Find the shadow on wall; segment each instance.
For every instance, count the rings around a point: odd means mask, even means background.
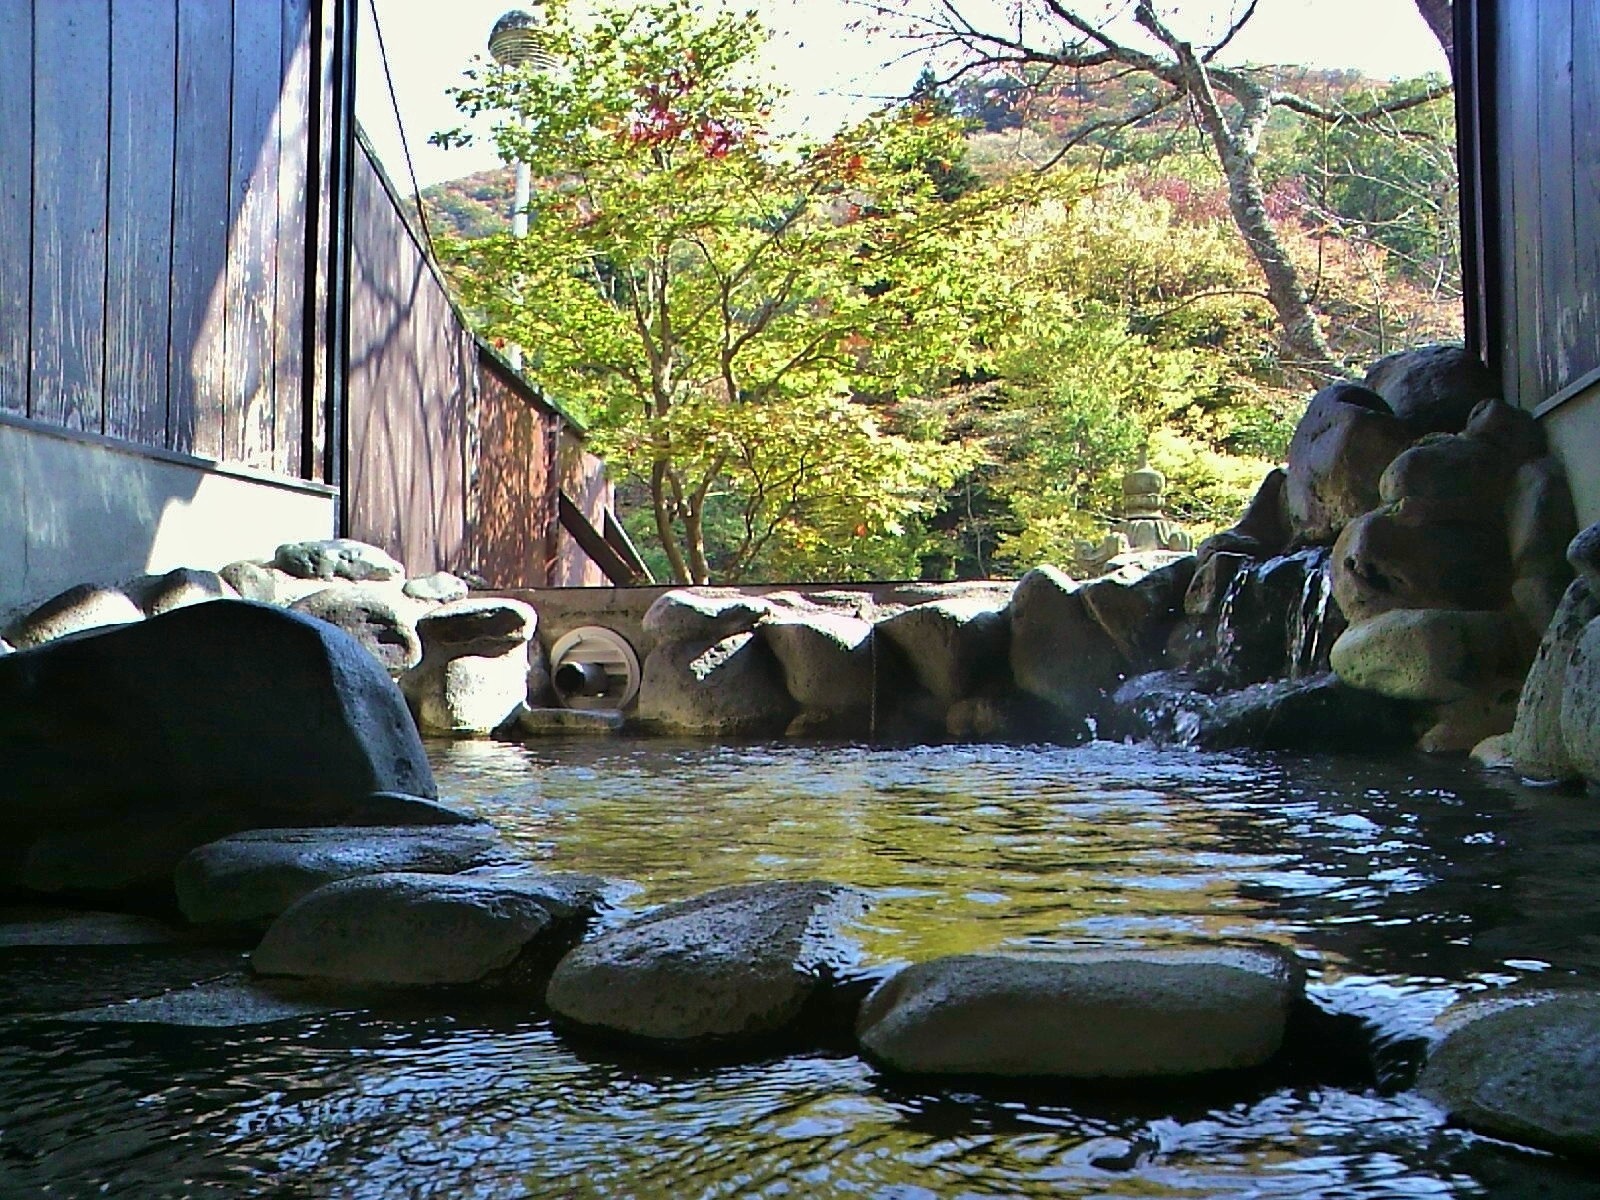
[[[286,486],[207,471],[198,465],[152,458],[138,452],[64,437],[51,431],[0,423],[0,476],[13,500],[0,506],[0,614],[34,603],[81,582],[107,583],[181,566],[216,567],[242,556],[269,556],[282,541],[333,535],[335,500],[328,490]]]

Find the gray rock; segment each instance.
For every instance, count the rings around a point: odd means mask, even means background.
[[[874,680],[873,625],[859,618],[832,612],[807,612],[787,610],[766,617],[758,627],[758,636],[768,645],[781,670],[787,691],[795,702],[805,708],[845,712],[869,706],[872,700]]]
[[[1480,360],[1457,344],[1433,344],[1390,355],[1373,364],[1364,381],[1365,386],[1382,396],[1394,413],[1419,434],[1429,432],[1460,433],[1480,401],[1500,395],[1499,382]]]
[[[1578,639],[1571,658],[1562,694],[1560,724],[1565,749],[1577,774],[1592,782],[1600,783],[1600,618],[1589,622]]]
[[[422,662],[400,677],[400,685],[424,735],[483,736],[507,726],[526,708],[530,668],[529,645],[538,620],[532,607],[514,600],[461,600],[435,609],[418,620],[416,629],[422,643]]]
[[[1342,613],[1355,625],[1394,609],[1502,609],[1511,599],[1512,569],[1504,530],[1501,524],[1498,497],[1484,507],[1470,501],[1450,504],[1409,498],[1352,519],[1334,546],[1332,573],[1333,593]]]
[[[327,580],[341,579],[356,582],[400,581],[405,579],[405,570],[399,562],[379,547],[351,539],[337,538],[284,544],[278,547],[272,565],[299,578]]]
[[[460,654],[492,655],[529,643],[537,630],[537,614],[531,605],[513,599],[481,598],[447,603],[421,616],[416,623],[426,652],[436,647]]]
[[[1512,742],[1510,733],[1502,733],[1485,738],[1472,748],[1469,754],[1470,759],[1485,769],[1498,770],[1512,770],[1515,766],[1512,750]]]
[[[1183,598],[1183,611],[1190,616],[1216,616],[1223,602],[1240,571],[1248,566],[1251,560],[1243,553],[1221,550],[1216,550],[1202,559],[1192,578]]]
[[[1011,631],[1009,662],[1016,687],[1049,702],[1069,722],[1081,722],[1092,714],[1125,674],[1125,663],[1113,640],[1090,614],[1075,582],[1054,567],[1040,567],[1027,572],[1017,583],[1009,610]]]
[[[1121,573],[1098,578],[1083,585],[1078,592],[1089,615],[1101,626],[1116,647],[1128,670],[1139,670],[1155,664],[1182,609],[1186,593],[1195,575],[1195,559],[1191,555],[1151,571]]]
[[[983,596],[944,599],[921,603],[876,624],[874,634],[899,649],[917,682],[939,700],[950,702],[968,695],[1000,677],[1008,652],[1009,625],[1003,602]]]
[[[416,623],[423,611],[413,602],[397,603],[398,594],[391,590],[368,586],[341,585],[320,590],[293,603],[291,610],[333,625],[355,640],[392,675],[396,676],[420,663],[422,649]]]
[[[1600,614],[1600,602],[1581,579],[1570,583],[1541,641],[1523,685],[1511,737],[1511,753],[1518,773],[1529,779],[1546,782],[1570,780],[1579,776],[1562,734],[1562,700],[1572,659],[1582,633]]]
[[[779,1035],[791,1027],[825,984],[823,977],[844,950],[837,940],[842,924],[864,907],[861,893],[834,883],[753,883],[729,887],[665,907],[575,948],[560,961],[550,981],[546,999],[554,1014],[581,1025],[626,1037],[668,1043],[739,1042]]]
[[[650,652],[643,667],[637,714],[640,722],[668,732],[712,734],[781,732],[795,710],[771,651],[751,633],[739,633],[708,645],[680,642],[662,643]]]
[[[517,717],[517,727],[520,732],[533,737],[576,734],[589,735],[610,735],[621,731],[626,723],[621,711],[600,709],[583,710],[562,708],[538,707],[524,709]]]
[[[762,598],[745,595],[732,588],[697,587],[672,590],[659,596],[647,610],[642,620],[643,630],[659,642],[688,642],[702,645],[717,642],[734,635],[753,631],[759,621],[771,611],[772,606]]]
[[[218,573],[220,578],[237,592],[240,598],[285,607],[305,597],[324,590],[329,584],[326,580],[301,578],[269,565],[253,561],[242,560],[225,565]]]
[[[1546,454],[1548,446],[1543,430],[1531,412],[1511,405],[1498,398],[1488,398],[1479,402],[1472,411],[1465,430],[1467,436],[1491,446],[1502,458],[1509,470]]]
[[[263,605],[224,600],[186,607],[117,629],[65,640],[0,659],[0,846],[0,882],[42,889],[102,891],[137,885],[168,888],[175,863],[192,847],[247,828],[340,823],[387,791],[431,798],[436,789],[421,743],[402,699],[380,667],[353,641],[328,625]]]
[[[217,599],[238,598],[238,592],[215,572],[186,568],[178,568],[158,576],[146,576],[129,582],[124,588],[147,615],[152,616],[183,606]]]
[[[588,876],[540,875],[525,872],[446,875],[387,873],[346,879],[317,888],[294,903],[273,922],[250,959],[258,974],[353,984],[416,986],[477,983],[513,965],[544,933],[601,902],[605,882]]]
[[[1409,445],[1414,434],[1389,409],[1382,397],[1362,387],[1339,382],[1316,393],[1296,428],[1288,450],[1285,506],[1292,531],[1306,543],[1330,544],[1350,521],[1380,505],[1379,481],[1389,463]]]
[[[1290,1007],[1302,990],[1301,974],[1292,956],[1280,950],[1219,947],[1200,949],[1072,951],[1031,955],[958,955],[911,966],[887,981],[865,1002],[856,1024],[860,1044],[875,1060],[907,1073],[1112,1079],[1177,1077],[1258,1066],[1270,1060],[1282,1046]]]
[[[1412,744],[1412,713],[1410,705],[1353,688],[1328,671],[1298,679],[1268,681],[1214,694],[1201,691],[1187,673],[1165,671],[1134,677],[1116,691],[1103,732],[1110,736],[1160,744],[1192,745],[1202,749],[1254,749],[1301,753],[1366,752]]]
[[[1489,737],[1508,735],[1515,721],[1520,681],[1509,677],[1500,686],[1477,692],[1465,698],[1436,706],[1432,713],[1432,723],[1418,736],[1416,747],[1425,753],[1440,754],[1467,753]]]
[[[70,588],[46,601],[12,624],[5,632],[6,639],[16,650],[25,650],[70,634],[138,622],[146,618],[143,610],[121,590],[92,584],[83,584]]]
[[[1501,612],[1395,609],[1347,630],[1334,644],[1330,660],[1339,677],[1351,686],[1401,700],[1443,702],[1458,701],[1474,694],[1515,687],[1525,672],[1529,657],[1525,629],[1516,617]]]
[[[1292,535],[1285,492],[1288,474],[1281,468],[1275,468],[1266,475],[1243,515],[1235,525],[1206,539],[1196,550],[1197,562],[1203,567],[1214,554],[1231,553],[1258,559],[1274,556],[1287,549]]]
[[[1379,494],[1384,504],[1406,499],[1418,499],[1451,501],[1470,500],[1483,507],[1500,504],[1506,487],[1508,470],[1514,467],[1499,448],[1485,441],[1460,435],[1432,434],[1421,439],[1394,457],[1379,479]]]
[[[1583,579],[1593,594],[1600,596],[1600,521],[1576,535],[1568,546],[1566,556],[1569,563],[1579,578]]]
[[[1496,997],[1448,1010],[1442,1019],[1451,1027],[1431,1052],[1418,1081],[1418,1091],[1448,1111],[1452,1119],[1489,1136],[1560,1153],[1591,1157],[1600,1152],[1600,996],[1592,992],[1551,993]]]
[[[470,591],[468,584],[457,576],[445,571],[439,571],[428,575],[410,579],[403,586],[403,593],[412,598],[433,603],[446,604],[466,599]]]
[[[327,827],[251,830],[195,848],[178,863],[174,878],[179,907],[187,919],[195,923],[255,924],[273,919],[306,893],[335,880],[388,872],[451,874],[505,860],[511,854],[491,826],[433,827]]]

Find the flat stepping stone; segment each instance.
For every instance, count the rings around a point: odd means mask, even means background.
[[[1420,1092],[1446,1110],[1452,1119],[1480,1133],[1546,1150],[1588,1157],[1600,1155],[1600,993],[1585,991],[1566,993],[1525,993],[1488,997],[1452,1007],[1438,1021],[1448,1030],[1429,1056],[1417,1085]]]
[[[60,1014],[63,1021],[99,1024],[150,1024],[189,1028],[226,1028],[272,1023],[338,1011],[335,1005],[286,994],[243,978],[200,983],[191,987],[175,989],[159,995]]]
[[[386,873],[347,879],[326,885],[302,897],[272,923],[250,961],[262,976],[285,976],[343,984],[422,986],[477,983],[512,965],[541,938],[594,911],[604,898],[609,883],[596,877],[576,874],[491,871],[457,875]]]
[[[619,732],[625,724],[623,714],[618,710],[593,709],[541,708],[526,708],[518,717],[518,728],[524,734],[531,736],[561,735],[568,734],[609,735]]]
[[[845,952],[839,939],[844,922],[865,908],[865,896],[858,890],[827,882],[768,882],[727,887],[665,907],[575,948],[564,957],[551,977],[546,1000],[554,1013],[580,1025],[627,1038],[667,1044],[751,1041],[782,1033],[798,1022],[808,1002],[825,987],[830,963]]]
[[[860,1045],[872,1058],[896,1070],[916,1074],[1119,1079],[1186,1076],[1258,1066],[1272,1058],[1282,1045],[1290,1007],[1303,989],[1301,973],[1291,954],[1273,949],[1220,948],[1206,949],[1071,951],[1031,955],[957,955],[912,965],[882,984],[864,1003],[856,1025]]]
[[[191,851],[178,865],[174,879],[180,909],[191,923],[262,924],[279,915],[303,895],[336,880],[386,872],[452,874],[506,859],[510,854],[493,828],[484,824],[451,826],[331,827],[252,830],[212,842]]]

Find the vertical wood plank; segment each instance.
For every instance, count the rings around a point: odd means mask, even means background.
[[[1575,181],[1573,110],[1573,0],[1543,0],[1538,6],[1538,79],[1535,94],[1538,112],[1537,172],[1540,195],[1540,288],[1542,301],[1539,375],[1542,401],[1576,378],[1573,373],[1579,281],[1575,263],[1578,240],[1574,211]]]
[[[31,324],[31,412],[35,418],[70,429],[98,431],[102,428],[105,337],[106,224],[110,27],[109,0],[78,0],[70,4],[38,4],[34,10],[35,91]]]
[[[232,22],[230,6],[217,0],[181,0],[178,6],[177,94],[172,249],[168,448],[209,457],[222,457],[222,397],[225,374],[223,299],[230,215],[228,189]]]
[[[225,359],[223,457],[226,461],[261,467],[271,467],[273,432],[274,349],[273,326],[276,314],[276,249],[278,225],[278,110],[282,64],[282,20],[279,6],[251,0],[235,0],[233,19],[232,125],[229,181],[231,214],[225,299]]]
[[[170,315],[176,41],[177,24],[174,6],[157,0],[119,0],[112,9],[109,183],[106,313],[105,433],[155,447],[166,445],[169,358],[167,344]]]
[[[1497,56],[1501,82],[1502,141],[1500,160],[1508,182],[1501,199],[1511,201],[1501,233],[1512,280],[1506,303],[1515,309],[1515,333],[1509,343],[1518,362],[1517,404],[1531,410],[1543,400],[1541,365],[1545,358],[1543,340],[1541,209],[1538,164],[1538,8],[1530,4],[1512,4],[1501,7],[1500,40]]]
[[[1574,208],[1578,240],[1576,257],[1579,288],[1574,369],[1579,375],[1600,368],[1600,4],[1574,0],[1573,86],[1574,112]]]
[[[0,238],[0,412],[28,413],[29,362],[32,196],[33,0],[0,0],[0,210],[8,214],[6,236]]]
[[[317,0],[312,20],[317,32],[314,64],[315,102],[313,120],[315,194],[307,200],[313,207],[307,236],[314,253],[308,285],[312,292],[305,352],[309,359],[309,393],[304,400],[304,419],[310,425],[310,436],[306,439],[309,455],[309,479],[328,481],[329,440],[336,415],[329,368],[335,326],[331,319],[332,256],[337,224],[336,197],[333,182],[335,111],[340,92],[336,85],[339,0]]]
[[[278,220],[275,275],[277,288],[273,336],[275,346],[272,466],[278,473],[299,477],[303,474],[302,418],[305,392],[304,350],[306,279],[314,254],[307,241],[307,207],[314,201],[307,195],[311,102],[312,47],[310,0],[282,0],[282,81],[279,104]]]

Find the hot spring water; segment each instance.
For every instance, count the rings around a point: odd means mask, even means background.
[[[1370,1020],[1372,1059],[1355,1042],[1319,1068],[1217,1089],[939,1086],[889,1078],[842,1049],[723,1066],[664,1062],[562,1037],[537,1012],[468,998],[372,1001],[267,1025],[212,1029],[67,1021],[60,1014],[116,997],[157,993],[182,956],[213,954],[216,973],[236,968],[238,956],[180,947],[0,950],[0,1196],[244,1197],[789,1196],[1131,1196],[1200,1197],[1600,1196],[1600,1177],[1447,1127],[1429,1104],[1399,1088],[1427,1021],[1457,996],[1514,980],[1599,973],[1600,818],[1573,802],[1407,756],[1381,762],[1212,753],[1097,743],[1081,747],[743,746],[621,741],[514,745],[466,742],[433,749],[442,794],[494,820],[522,852],[561,867],[637,880],[636,908],[745,880],[823,877],[863,886],[877,898],[860,938],[865,962],[885,963],[974,949],[1258,939],[1291,945],[1304,957],[1319,1006]]]

